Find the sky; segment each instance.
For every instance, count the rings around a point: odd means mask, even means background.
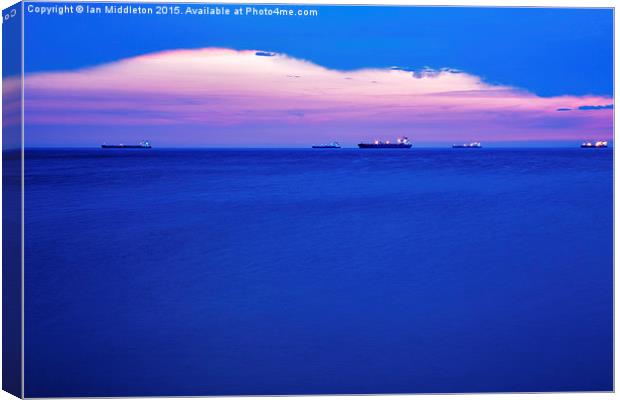
[[[83,146],[148,139],[160,146],[304,146],[336,140],[351,145],[363,141],[408,136],[414,143],[431,144],[476,141],[503,143],[568,143],[613,137],[613,15],[610,9],[479,8],[419,7],[285,6],[292,9],[317,9],[315,17],[78,14],[42,15],[26,12],[25,27],[26,71],[26,143],[31,146]]]

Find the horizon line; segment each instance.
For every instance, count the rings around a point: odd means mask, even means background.
[[[170,149],[184,149],[225,150],[247,149],[250,150],[302,150],[304,149],[313,150],[312,145],[307,146],[154,146],[149,149],[142,149],[138,148],[133,150],[147,150]],[[481,149],[487,148],[500,149],[561,149],[580,148],[581,142],[570,145],[564,145],[556,144],[527,146],[521,145],[483,145]],[[22,148],[25,150],[64,149],[73,149],[77,150],[92,149],[102,149],[101,145],[93,146],[26,146]],[[442,146],[436,145],[415,146],[405,150],[422,149],[453,149],[452,145],[446,145]],[[341,146],[341,149],[353,149],[360,150],[356,144],[355,146]],[[131,150],[133,148],[117,149],[112,148],[104,150]],[[609,143],[607,148],[614,148],[613,143]],[[18,148],[13,149],[7,149],[8,151],[13,150],[21,150]]]

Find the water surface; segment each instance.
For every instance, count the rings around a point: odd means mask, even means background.
[[[26,396],[98,396],[523,391],[612,391],[612,151],[571,149],[378,150],[95,150],[29,150],[26,155]]]

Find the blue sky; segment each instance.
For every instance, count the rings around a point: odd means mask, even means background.
[[[387,67],[396,65],[406,67],[454,68],[482,77],[486,82],[523,88],[540,96],[575,95],[613,95],[613,11],[608,9],[480,8],[384,7],[323,6],[318,8],[319,17],[250,17],[86,15],[43,16],[26,14],[26,72],[76,69],[166,49],[217,47],[240,49],[260,49],[283,53],[330,68],[345,70],[367,67]]]
[[[72,14],[40,15],[26,11],[25,28],[25,90],[27,145],[32,146],[91,146],[106,142],[132,143],[148,138],[159,146],[306,146],[335,140],[349,146],[364,140],[410,137],[415,143],[428,145],[477,141],[487,143],[562,143],[572,146],[586,140],[613,139],[613,11],[609,9],[491,8],[351,6],[282,6],[286,8],[318,10],[318,16],[203,16],[183,14],[186,6],[180,5],[182,15]],[[43,8],[63,3],[29,3]],[[90,3],[104,7],[113,3]]]

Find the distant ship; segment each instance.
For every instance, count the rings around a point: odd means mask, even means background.
[[[607,148],[608,146],[608,142],[606,141],[597,141],[593,143],[591,142],[585,142],[581,144],[581,148]]]
[[[101,148],[106,149],[151,149],[152,147],[149,141],[141,141],[139,144],[135,145],[118,144],[114,145],[103,144],[102,143]]]
[[[372,143],[359,143],[358,146],[361,149],[379,149],[383,148],[396,149],[408,149],[412,147],[412,143],[408,140],[407,136],[402,138],[398,138],[396,143],[392,143],[389,141],[384,142],[382,141],[376,140]]]
[[[451,147],[454,148],[482,148],[482,146],[480,142],[470,142],[472,143],[459,144],[455,144]]]
[[[341,145],[337,142],[332,142],[328,144],[313,145],[312,148],[319,149],[340,149],[341,147]]]

